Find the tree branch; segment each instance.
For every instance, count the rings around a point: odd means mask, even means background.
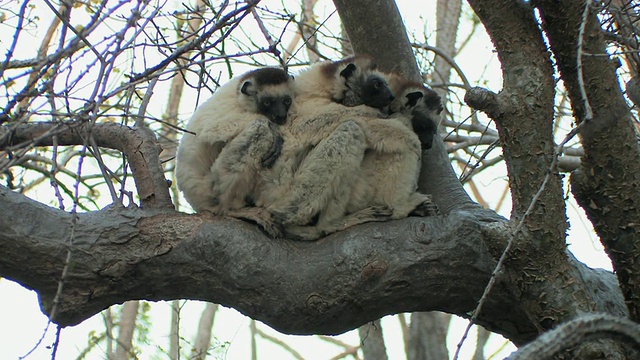
[[[157,300],[192,299],[208,301],[232,307],[285,333],[306,334],[338,334],[392,313],[438,310],[465,316],[474,308],[495,265],[491,251],[483,245],[491,231],[470,212],[457,212],[445,217],[412,218],[384,223],[363,224],[311,243],[267,238],[255,226],[239,220],[204,215],[189,215],[178,213],[150,214],[143,209],[114,207],[97,212],[77,214],[70,267],[54,321],[64,326],[76,324],[113,304],[135,299]],[[43,312],[48,313],[66,257],[70,234],[71,215],[60,210],[50,208],[0,186],[0,254],[0,274],[38,292]],[[522,301],[499,282],[477,322],[521,344],[534,338],[538,332],[522,310]],[[623,316],[625,308],[614,277],[611,273],[589,269],[576,261],[571,273],[580,285],[593,290],[592,296],[601,299],[594,306],[594,310]],[[33,227],[32,219],[38,219],[39,226]]]
[[[495,46],[503,68],[503,90],[497,94],[478,88],[471,89],[465,98],[469,104],[485,111],[497,124],[508,173],[513,204],[512,213],[513,226],[510,230],[509,247],[514,246],[504,258],[504,267],[511,282],[522,294],[522,301],[528,304],[529,314],[538,324],[540,331],[590,310],[591,306],[588,294],[580,294],[582,300],[556,307],[564,301],[567,291],[579,293],[584,289],[572,285],[573,277],[569,271],[571,259],[566,256],[566,231],[567,225],[562,188],[555,164],[555,144],[553,134],[554,82],[552,65],[532,11],[507,0],[472,0],[470,4],[485,26]],[[496,269],[495,276],[501,273],[502,269]],[[541,301],[540,294],[544,294],[546,300]]]
[[[637,245],[640,240],[640,177],[640,149],[638,148],[633,118],[619,88],[615,63],[607,56],[586,56],[582,59],[580,68],[583,78],[587,80],[583,90],[579,83],[578,54],[576,44],[580,43],[586,54],[607,54],[607,49],[594,8],[583,18],[585,1],[566,1],[561,5],[554,1],[540,1],[539,6],[551,46],[572,104],[576,121],[580,122],[587,117],[582,91],[584,91],[593,110],[593,120],[584,122],[580,133],[585,155],[582,159],[582,170],[574,172],[571,178],[572,192],[592,223],[612,261],[630,308],[632,319],[640,322],[640,283],[632,279],[640,279],[640,249]],[[580,37],[580,27],[584,24],[584,36]]]
[[[530,344],[521,348],[510,356],[509,355],[508,360],[528,360],[551,359],[561,354],[561,352],[582,344],[591,339],[598,339],[611,338],[620,341],[629,345],[631,349],[640,350],[640,325],[624,318],[613,317],[605,314],[589,314],[566,323],[542,335]],[[597,354],[598,358],[603,354]]]
[[[173,209],[168,187],[159,159],[159,150],[153,132],[146,127],[138,128],[131,128],[113,123],[96,124],[92,125],[74,122],[66,123],[30,123],[6,126],[0,127],[0,150],[4,150],[9,153],[19,148],[37,146],[51,146],[54,134],[59,145],[82,145],[86,137],[90,136],[94,138],[98,146],[120,150],[124,153],[131,167],[142,206],[160,209]]]

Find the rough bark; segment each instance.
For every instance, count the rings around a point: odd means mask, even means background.
[[[178,298],[204,300],[231,307],[284,333],[305,334],[335,334],[350,330],[388,314],[403,312],[439,310],[466,317],[481,295],[496,262],[483,242],[494,233],[470,212],[457,212],[449,215],[360,225],[312,243],[299,243],[284,239],[269,239],[253,225],[237,220],[211,216],[170,213],[147,215],[140,209],[109,208],[99,212],[80,214],[74,226],[70,214],[43,205],[0,187],[0,228],[5,229],[0,235],[0,274],[38,292],[43,310],[47,314],[57,289],[70,239],[73,232],[72,260],[73,266],[65,280],[55,322],[64,326],[76,324],[111,305],[132,299],[169,300]],[[477,322],[519,343],[529,341],[537,335],[536,328],[523,313],[520,300],[502,286],[498,285]],[[590,269],[574,260],[573,276],[599,300],[593,307],[598,311],[624,316],[625,309],[613,274],[604,271]],[[38,219],[39,226],[33,227],[33,219]]]
[[[485,112],[496,122],[508,171],[512,200],[511,231],[513,247],[504,264],[505,274],[520,295],[527,312],[541,331],[591,310],[593,306],[588,290],[574,282],[570,260],[566,255],[565,233],[567,226],[562,188],[559,175],[553,164],[555,144],[552,132],[554,97],[554,82],[552,65],[532,11],[507,0],[472,0],[470,4],[485,26],[494,44],[503,67],[503,90],[498,94],[476,88],[467,92],[465,100],[470,106]],[[567,298],[567,293],[577,294],[571,300]]]
[[[640,228],[640,151],[637,142],[633,119],[618,84],[615,61],[606,56],[582,56],[582,75],[585,80],[584,89],[579,84],[577,44],[582,43],[584,54],[607,54],[606,45],[596,15],[596,9],[591,9],[588,14],[584,34],[580,40],[579,31],[583,18],[585,1],[572,0],[559,4],[555,1],[540,1],[539,6],[546,30],[562,77],[570,97],[575,118],[578,123],[591,116],[582,126],[580,137],[585,153],[580,171],[573,174],[571,180],[573,193],[591,221],[613,263],[633,319],[640,322]],[[587,110],[586,101],[592,110],[592,116]]]
[[[590,338],[602,339],[607,338],[616,340],[629,346],[627,359],[637,359],[640,351],[640,326],[627,319],[613,317],[602,314],[595,314],[582,317],[566,323],[542,335],[535,342],[523,347],[509,357],[508,360],[539,360],[554,359],[565,351],[574,347],[585,344]],[[591,353],[587,349],[585,354],[576,358],[583,359],[595,359],[610,358],[607,353]]]

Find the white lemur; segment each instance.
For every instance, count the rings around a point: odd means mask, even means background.
[[[271,167],[281,152],[283,140],[278,128],[286,122],[294,97],[293,79],[282,69],[266,67],[254,70],[234,78],[216,91],[212,97],[200,106],[186,125],[187,132],[181,140],[178,148],[176,169],[177,185],[196,212],[208,211],[218,214],[238,215],[233,212],[251,205],[256,191],[260,184],[258,174],[261,169]],[[274,234],[267,227],[267,232]]]
[[[430,197],[416,192],[421,152],[421,142],[412,129],[412,118],[420,118],[420,114],[414,116],[410,113],[418,101],[417,95],[395,105],[397,113],[387,119],[381,118],[379,109],[386,108],[394,98],[390,93],[384,75],[378,72],[368,58],[351,58],[338,62],[325,62],[313,66],[296,77],[297,92],[296,97],[297,111],[285,128],[285,146],[281,157],[276,163],[275,172],[280,174],[263,193],[261,206],[265,206],[281,220],[286,234],[305,240],[312,240],[329,233],[367,221],[380,221],[405,217],[418,206],[430,209]],[[397,92],[405,97],[404,87]],[[285,164],[283,171],[277,164]],[[422,121],[416,120],[416,125],[422,125]],[[363,103],[370,106],[355,106]]]
[[[389,113],[402,113],[406,115],[411,115],[411,126],[418,136],[423,150],[432,148],[433,137],[436,133],[439,120],[443,107],[440,96],[433,90],[425,86],[421,83],[409,80],[397,74],[390,74],[387,80],[392,91],[396,98],[389,108]]]
[[[267,208],[285,228],[309,223],[324,224],[343,217],[351,188],[367,147],[364,131],[354,118],[361,117],[379,117],[380,109],[389,106],[393,97],[382,74],[378,72],[369,58],[353,57],[341,61],[317,63],[296,75],[296,111],[292,113],[289,123],[283,127],[284,148],[273,169],[268,170],[272,175],[256,204]],[[388,209],[382,216],[389,216]]]
[[[431,148],[442,106],[439,94],[421,84],[411,81],[397,74],[389,74],[388,79],[389,86],[396,97],[389,108],[391,115],[386,119],[365,119],[366,127],[371,134],[369,147],[372,151],[366,154],[360,171],[359,181],[354,187],[347,211],[351,212],[376,204],[387,205],[393,209],[392,219],[404,218],[413,212],[420,215],[429,215],[436,211],[428,195],[417,192],[417,183],[420,171],[422,150]]]
[[[285,233],[303,240],[312,240],[333,232],[367,221],[380,221],[403,218],[413,212],[419,215],[435,214],[436,210],[428,195],[416,192],[421,160],[421,150],[430,148],[437,125],[437,121],[442,108],[440,97],[432,90],[421,84],[409,81],[398,75],[388,75],[389,85],[396,96],[389,109],[393,114],[386,118],[365,113],[350,113],[342,120],[353,119],[363,131],[365,138],[365,154],[359,167],[353,169],[346,179],[349,189],[348,200],[342,216],[328,216],[329,221],[308,226],[285,225]],[[343,204],[344,192],[338,192],[333,201]],[[329,212],[342,209],[330,203],[324,211]],[[319,176],[318,182],[323,183],[324,176]],[[354,147],[345,151],[360,151]],[[316,164],[317,169],[322,170],[322,164]]]

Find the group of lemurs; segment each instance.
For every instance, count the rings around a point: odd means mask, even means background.
[[[327,61],[314,64],[293,77],[282,69],[270,67],[256,69],[234,78],[216,91],[212,97],[198,108],[186,126],[186,131],[178,147],[176,171],[177,185],[194,210],[248,219],[257,223],[272,237],[283,236],[300,240],[312,240],[363,222],[404,218],[412,213],[419,215],[433,214],[435,208],[428,195],[416,192],[422,151],[431,147],[442,105],[439,96],[423,84],[408,80],[398,75],[380,72],[369,57],[352,57],[337,61]]]

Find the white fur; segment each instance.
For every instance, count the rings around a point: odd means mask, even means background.
[[[274,127],[265,116],[260,115],[252,98],[240,92],[240,88],[249,72],[233,79],[216,91],[213,96],[199,107],[186,125],[188,132],[183,135],[178,148],[176,169],[177,185],[195,211],[210,211],[217,214],[229,213],[244,206],[244,198],[254,192],[257,186],[255,178],[260,168],[260,157],[271,148],[275,134]],[[269,92],[274,95],[292,93],[291,83],[269,86]],[[241,154],[238,149],[246,150]]]
[[[411,128],[411,118],[403,112],[383,119],[378,110],[362,105],[350,107],[337,103],[348,89],[344,79],[338,74],[349,63],[341,63],[338,67],[328,63],[319,63],[300,73],[296,78],[296,110],[283,130],[285,148],[273,171],[277,174],[265,186],[270,190],[262,192],[271,196],[262,198],[260,205],[265,206],[283,222],[286,233],[304,240],[313,240],[321,236],[367,221],[379,221],[405,217],[420,204],[429,201],[429,196],[416,193],[421,155],[420,141]],[[377,71],[366,67],[371,65],[368,61],[360,61],[360,67],[356,63],[359,78],[367,71]],[[319,215],[317,222],[314,226],[306,226],[315,215]],[[334,74],[323,71],[327,65],[336,69]]]

